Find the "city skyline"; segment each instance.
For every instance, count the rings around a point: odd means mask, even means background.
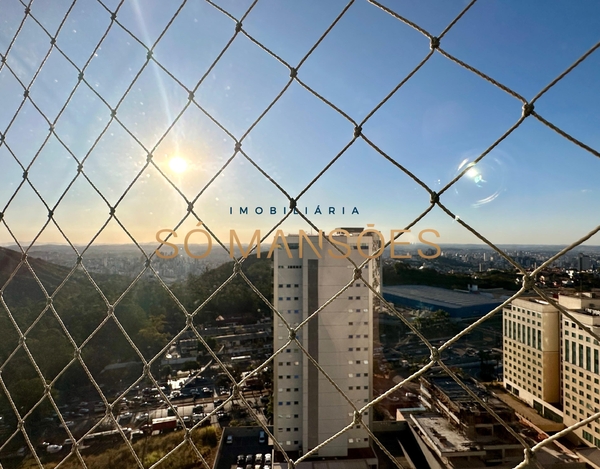
[[[441,197],[442,204],[495,244],[568,245],[595,228],[600,160],[530,117]],[[513,125],[521,115],[521,102],[436,52],[364,125],[362,132],[369,140],[437,192]],[[271,182],[239,153],[193,205],[205,226],[227,243],[230,228],[249,239],[256,228],[267,234],[290,203],[273,181],[295,198],[353,138],[354,125],[295,81],[243,141],[240,148],[273,178]],[[440,46],[449,53],[530,99],[599,41],[594,22],[600,13],[600,6],[592,2],[546,4],[542,12],[534,4],[478,2],[443,36]],[[27,18],[0,72],[0,131],[6,137],[0,147],[0,211],[4,212],[0,232],[0,245],[15,244],[5,222],[19,242],[29,243],[48,220],[48,211],[28,183],[15,192],[24,176],[11,151],[27,169],[50,130],[34,103],[52,122],[78,81],[78,71],[56,50],[52,50],[15,120],[10,123],[24,96],[15,75],[27,86],[50,46],[49,38],[31,18]],[[298,70],[298,79],[360,123],[430,51],[428,38],[368,2],[355,2]],[[314,225],[326,231],[340,227],[373,225],[384,232],[403,229],[429,206],[429,194],[360,138],[297,201]],[[147,56],[147,50],[115,23],[84,74],[86,81],[108,104],[81,83],[28,172],[28,179],[51,208],[77,173],[77,163],[57,138],[80,160],[84,158]],[[108,205],[80,175],[52,215],[72,243],[86,246],[102,228],[94,245],[132,243],[114,218],[103,228],[111,209],[146,163],[146,151],[114,119],[82,168],[106,199]],[[195,93],[197,102],[239,140],[287,84],[291,71],[240,32]],[[235,152],[234,140],[192,104],[153,151],[153,161],[191,201]],[[188,88],[193,88],[235,33],[235,23],[209,3],[186,3],[152,53],[153,57]],[[243,21],[243,30],[295,68],[345,6],[346,2],[262,2],[258,2]],[[146,149],[152,149],[188,102],[188,94],[152,60],[119,106],[116,116]],[[536,112],[593,149],[600,147],[597,126],[599,54],[597,50],[536,102]],[[147,168],[116,208],[116,217],[139,243],[153,243],[157,230],[174,228],[187,213],[187,204],[152,166]],[[110,22],[110,13],[97,2],[78,2],[68,16],[55,44],[79,67],[83,66]],[[150,48],[180,5],[130,1],[119,10],[115,18]],[[386,5],[436,36],[445,29],[467,3],[395,4]],[[411,230],[434,229],[440,233],[439,245],[482,242],[437,207]],[[66,2],[32,4],[31,12],[53,35],[70,5]],[[0,52],[4,55],[24,14],[21,3],[7,2],[0,35]],[[67,243],[51,221],[35,244]],[[219,6],[241,19],[251,2],[217,2]],[[278,228],[290,233],[311,225],[293,215]],[[197,220],[189,218],[177,231],[185,234],[196,227]],[[598,234],[586,242],[600,246]],[[324,212],[329,206],[337,208],[335,215]],[[104,3],[114,12],[118,2]],[[235,210],[248,206],[248,215]],[[259,206],[263,214],[250,213]]]

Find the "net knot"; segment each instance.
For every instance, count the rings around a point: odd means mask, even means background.
[[[534,104],[532,103],[525,103],[522,108],[522,116],[524,117],[528,117],[534,110]]]
[[[524,456],[525,462],[529,464],[531,461],[532,463],[535,458],[535,453],[530,449],[532,448],[525,448],[524,451]]]
[[[362,133],[362,127],[360,126],[355,126],[353,134],[354,138],[358,138]]]
[[[436,192],[432,192],[430,197],[430,201],[432,204],[436,204],[439,203],[439,194]]]
[[[431,37],[430,42],[430,49],[433,50],[439,48],[440,43],[440,39],[437,37]]]
[[[522,283],[525,289],[528,290],[532,289],[535,285],[535,280],[531,275],[527,274],[526,273],[523,277]]]

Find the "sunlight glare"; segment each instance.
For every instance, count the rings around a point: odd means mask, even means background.
[[[178,156],[174,156],[169,162],[169,166],[172,171],[176,173],[180,173],[184,172],[187,168],[187,161],[182,158]]]

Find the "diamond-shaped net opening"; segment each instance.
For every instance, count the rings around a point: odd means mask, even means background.
[[[0,160],[3,174],[0,189],[0,240],[13,249],[0,249],[0,466],[22,460],[31,467],[212,467],[222,432],[219,423],[261,426],[290,468],[347,438],[349,443],[369,440],[398,467],[402,467],[367,424],[391,412],[399,398],[415,398],[421,377],[425,387],[430,371],[443,371],[450,385],[494,418],[496,431],[520,446],[515,467],[539,467],[556,439],[574,432],[600,447],[600,437],[591,436],[600,409],[590,406],[571,417],[576,422],[539,443],[494,406],[458,367],[457,349],[467,350],[484,370],[493,372],[504,337],[516,335],[502,314],[514,299],[532,291],[559,311],[560,325],[586,331],[591,346],[565,344],[565,360],[598,375],[597,334],[543,288],[563,281],[552,269],[600,230],[593,209],[585,229],[564,231],[572,220],[556,221],[534,213],[550,202],[565,210],[586,200],[571,193],[568,200],[525,198],[537,228],[524,241],[559,227],[571,244],[534,263],[520,252],[501,247],[489,215],[466,209],[488,205],[505,192],[511,150],[518,145],[531,151],[533,160],[560,181],[561,164],[535,154],[537,137],[573,156],[569,163],[587,168],[600,154],[597,141],[588,142],[570,112],[557,113],[552,90],[589,88],[599,44],[580,43],[568,67],[557,68],[548,84],[525,85],[494,62],[494,54],[455,53],[457,43],[480,44],[483,32],[473,19],[474,0],[461,10],[444,4],[434,16],[415,10],[408,16],[377,0],[322,4],[210,1],[157,2],[81,0],[45,3],[8,0],[2,5],[4,30],[0,37]],[[376,261],[348,261],[347,279],[330,298],[319,299],[304,319],[274,296],[270,240],[299,220],[305,231],[325,230],[321,211],[302,203],[312,196],[326,197],[341,179],[348,194],[362,190],[373,200],[398,199],[401,211],[390,216],[403,227],[385,238],[385,247],[408,252],[411,231],[437,225],[485,246],[510,274],[480,273],[479,283],[505,286],[511,293],[475,322],[449,321],[445,314],[415,317],[382,298],[380,278],[366,276],[366,268],[378,270]],[[368,288],[376,305],[377,327],[348,313],[349,326],[368,326],[372,346],[396,347],[396,360],[406,363],[405,378],[395,379],[386,360],[365,363],[347,358],[357,374],[372,375],[372,399],[362,399],[306,347],[302,337],[360,286]],[[257,391],[256,386],[273,394],[273,367],[299,365],[302,361],[321,384],[321,392],[342,398],[344,423],[302,455],[274,436],[272,398]],[[223,213],[238,211],[261,229],[255,240],[264,242],[261,260],[223,231]],[[479,95],[469,112],[472,119],[488,123],[473,137],[461,105],[447,96]],[[435,153],[451,161],[461,137],[474,142],[457,165],[432,165],[428,156]],[[134,246],[109,267],[102,253],[103,245],[124,240]],[[408,263],[384,264],[382,282],[401,283]],[[180,176],[188,162],[171,159],[170,154],[199,154],[192,179]],[[524,68],[538,67],[538,41],[533,37]],[[578,275],[579,291],[591,290],[597,283],[593,274]],[[206,241],[184,236],[195,231],[211,239],[215,265],[207,257]],[[231,336],[247,335],[248,351],[231,350]],[[440,257],[436,266],[460,271],[465,263]],[[237,316],[240,324],[221,335],[223,316]],[[418,272],[421,283],[442,282],[430,268]],[[177,267],[189,276],[178,279],[173,266],[180,250],[189,258]],[[36,256],[46,243],[61,243],[44,261]],[[232,228],[252,238],[247,223],[231,218]],[[357,93],[348,92],[344,80],[351,75],[357,80]],[[305,148],[303,158],[284,157],[293,148]],[[157,226],[167,227],[149,244],[146,237]],[[519,183],[526,185],[539,174],[518,174]],[[530,327],[522,327],[518,339],[531,342]],[[486,350],[468,350],[471,342],[486,343]],[[264,202],[248,209],[258,191]],[[176,373],[182,365],[192,372],[185,378]],[[473,277],[453,277],[464,284]],[[177,388],[164,386],[169,377]],[[283,156],[268,160],[263,153]]]

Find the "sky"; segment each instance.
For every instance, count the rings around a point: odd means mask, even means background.
[[[375,225],[389,240],[390,230],[402,230],[429,207],[429,194],[396,165],[404,167],[436,192],[443,188],[520,119],[522,102],[437,52],[364,123],[363,132],[395,165],[359,137],[329,168],[329,163],[353,140],[354,124],[294,80],[251,131],[247,131],[289,83],[290,70],[240,31],[224,53],[235,32],[235,21],[205,0],[179,1],[115,0],[33,0],[30,14],[53,36],[67,14],[48,59],[35,75],[50,47],[50,36],[29,16],[7,54],[25,11],[18,0],[0,0],[0,52],[7,60],[0,72],[0,133],[6,136],[0,147],[0,244],[59,243],[100,244],[154,241],[158,230],[173,229],[187,214],[187,204],[173,184],[191,201],[200,195],[193,209],[205,226],[227,244],[231,229],[247,242],[257,228],[264,235],[280,221],[289,202],[278,186],[298,199],[298,206],[318,229],[328,232],[338,227]],[[248,0],[213,0],[216,5],[243,22],[243,31],[297,70],[297,77],[308,87],[359,123],[429,54],[429,38],[365,0],[356,0],[313,52],[306,55],[348,3],[340,0],[258,0],[252,9]],[[570,142],[531,116],[442,195],[441,202],[454,214],[495,244],[570,244],[600,224],[600,159]],[[530,100],[600,40],[600,3],[592,0],[538,2],[478,0],[442,39],[440,48]],[[536,101],[535,110],[548,121],[594,149],[600,150],[600,49],[596,51]],[[437,37],[467,5],[465,1],[431,0],[421,1],[386,0],[382,3]],[[425,228],[439,232],[438,243],[475,243],[481,241],[436,206],[406,237],[413,242]],[[312,229],[299,215],[291,215],[280,227],[287,234]],[[179,118],[189,95],[176,80],[192,90],[203,77],[194,99],[228,134],[192,103]],[[155,43],[169,22],[173,21],[153,49],[153,57],[168,73],[151,61],[132,84],[146,60],[148,48]],[[177,230],[179,242],[198,224],[191,216]],[[234,136],[252,162],[239,152],[223,170],[235,150]],[[152,165],[144,169],[148,150],[164,176]],[[60,200],[51,222],[41,198],[52,208]],[[83,161],[84,179],[72,155]],[[110,217],[109,205],[115,206],[118,221]],[[79,70],[86,65],[83,82],[78,84]],[[116,23],[105,33],[117,8]],[[29,88],[29,98],[23,98],[23,85]],[[598,234],[588,243],[600,245]],[[118,105],[115,121],[110,113]],[[29,169],[23,185],[23,168]],[[322,176],[304,190],[327,167]]]

